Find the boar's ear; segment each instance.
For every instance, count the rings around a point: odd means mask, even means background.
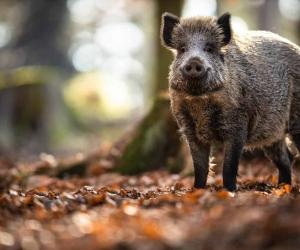
[[[161,31],[161,35],[160,33],[162,43],[164,46],[172,48],[173,47],[172,42],[172,33],[174,28],[179,22],[179,18],[176,16],[172,14],[168,13],[164,13],[162,16]]]
[[[230,21],[231,15],[227,12],[218,18],[217,23],[221,28],[223,32],[224,36],[223,42],[223,46],[227,45],[230,42],[231,38],[231,28]]]

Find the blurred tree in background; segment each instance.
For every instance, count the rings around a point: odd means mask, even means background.
[[[62,104],[62,98],[59,85],[63,78],[64,74],[71,74],[74,70],[65,52],[68,46],[68,40],[67,33],[65,32],[68,15],[66,1],[60,0],[47,1],[31,0],[24,1],[3,1],[2,5],[12,6],[12,15],[15,21],[15,26],[14,35],[6,46],[0,49],[0,68],[3,72],[9,70],[8,76],[3,77],[0,106],[1,111],[0,116],[1,125],[4,130],[4,140],[8,140],[11,147],[29,147],[39,148],[39,150],[46,150],[49,143],[49,137],[50,133],[54,133],[55,126],[59,123],[63,123],[63,119],[58,119],[58,115],[65,116],[65,108]]]
[[[166,95],[167,87],[168,87],[167,76],[168,69],[172,59],[172,54],[160,45],[160,22],[162,14],[167,10],[180,17],[183,5],[183,0],[168,0],[162,1],[156,0],[156,24],[155,39],[157,44],[156,49],[156,77],[153,91],[154,101],[153,106],[149,112],[141,122],[125,149],[117,168],[123,173],[135,173],[148,170],[167,165],[171,170],[178,171],[183,164],[179,153],[181,143],[177,131],[177,126],[171,114],[169,104],[169,100]]]
[[[16,21],[14,35],[8,44],[1,49],[0,65],[0,69],[7,69],[25,66],[39,65],[48,66],[53,66],[59,68],[63,71],[71,72],[74,70],[65,52],[68,48],[69,42],[67,30],[66,32],[68,18],[67,1],[65,0],[58,0],[46,1],[32,0],[18,1],[2,1],[4,5],[13,5],[14,8],[18,8],[18,11],[15,11],[14,17],[20,20]]]
[[[173,57],[172,54],[160,45],[160,33],[161,17],[163,13],[167,11],[171,13],[175,14],[179,16],[181,15],[184,2],[183,0],[174,0],[176,1],[168,0],[162,1],[156,0],[156,14],[155,21],[156,23],[155,40],[157,44],[156,51],[156,81],[154,85],[154,95],[157,95],[160,91],[164,91],[168,88],[167,81],[167,74],[166,74],[169,70],[169,66]]]

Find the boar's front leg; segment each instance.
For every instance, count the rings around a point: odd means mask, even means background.
[[[189,146],[193,161],[195,176],[194,187],[197,188],[204,188],[206,185],[209,168],[209,163],[210,145],[204,144],[203,144],[198,141],[197,142],[190,138],[190,139],[187,138]]]
[[[185,104],[180,107],[180,112],[174,112],[178,125],[180,129],[183,133],[187,141],[192,157],[194,167],[195,177],[194,188],[204,188],[206,185],[209,167],[209,162],[210,146],[209,144],[205,144],[199,141],[196,135],[196,126],[195,122],[188,109]]]
[[[235,191],[236,189],[236,180],[238,169],[239,160],[244,146],[246,142],[247,136],[247,129],[242,128],[237,130],[234,136],[225,142],[225,152],[223,166],[223,184],[226,189],[230,191]]]

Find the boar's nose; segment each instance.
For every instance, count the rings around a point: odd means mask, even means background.
[[[196,58],[192,58],[194,59],[191,59],[183,66],[181,70],[184,77],[191,78],[201,78],[204,76],[206,71],[205,68],[200,60]]]

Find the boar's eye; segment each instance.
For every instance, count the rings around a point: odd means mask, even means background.
[[[181,46],[182,47],[179,47],[178,51],[180,52],[178,53],[182,53],[186,52],[186,47],[185,46]]]
[[[213,52],[215,48],[213,44],[209,43],[207,43],[204,48],[203,50],[206,52],[211,53]]]

